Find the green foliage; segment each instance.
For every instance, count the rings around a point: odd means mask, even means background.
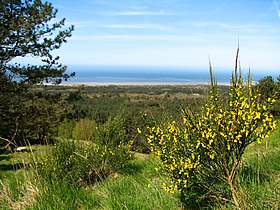
[[[58,128],[60,121],[61,116],[64,110],[64,102],[63,97],[59,94],[47,95],[49,94],[41,94],[27,93],[23,95],[13,96],[12,101],[8,106],[3,107],[0,114],[1,119],[0,136],[10,140],[13,144],[18,146],[23,145],[27,145],[31,143],[47,143],[51,141],[57,134]]]
[[[276,83],[273,79],[272,76],[267,76],[258,81],[257,87],[259,92],[261,95],[261,99],[268,100],[266,99],[271,98],[275,96],[276,88],[277,84]]]
[[[30,209],[39,209],[37,210],[44,209],[94,209],[94,207],[98,206],[98,200],[89,190],[82,188],[70,186],[68,182],[59,181],[61,182],[46,183],[42,182],[39,186],[41,193],[37,198],[35,202]]]
[[[104,209],[156,209],[183,209],[178,196],[165,193],[161,187],[160,188],[161,181],[165,179],[165,178],[154,172],[154,168],[159,159],[146,155],[136,153],[137,159],[130,161],[128,165],[122,170],[121,174],[115,174],[115,177],[112,178],[99,183],[95,189],[94,195],[98,198],[100,207]]]
[[[45,180],[40,174],[39,177],[36,168],[30,168],[30,170],[19,170],[23,173],[17,173],[20,171],[10,171],[9,176],[1,177],[0,188],[0,209],[109,209],[122,209],[126,207],[130,209],[181,209],[181,204],[177,195],[166,194],[160,186],[161,182],[166,177],[160,177],[154,170],[155,164],[158,163],[158,159],[148,155],[136,153],[136,158],[130,161],[120,171],[112,174],[106,179],[93,185],[84,187],[74,186],[67,181],[54,179],[50,182]],[[32,146],[36,159],[38,159],[41,153],[49,153],[49,146],[37,146]],[[16,159],[20,159],[24,162],[30,160],[28,152],[10,154]],[[9,173],[6,171],[0,171],[0,173]],[[4,158],[1,154],[0,159]]]
[[[87,141],[91,140],[94,136],[95,131],[97,126],[95,122],[91,120],[87,119],[82,119],[78,121],[73,129],[72,134],[74,140],[78,140]]]
[[[125,137],[126,141],[132,140],[132,150],[138,152],[145,153],[149,153],[150,151],[149,146],[144,135],[138,132],[140,130],[144,130],[148,120],[147,115],[133,110],[126,113],[124,119],[123,126],[125,130]]]
[[[180,106],[192,106],[196,111],[200,109],[201,102],[204,101],[205,95],[202,95],[208,87],[206,86],[189,86],[141,86],[137,87],[131,86],[106,86],[102,87],[96,86],[73,87],[59,86],[45,86],[43,91],[47,93],[52,92],[60,93],[66,95],[66,104],[65,111],[62,118],[71,121],[78,121],[82,119],[89,119],[96,122],[97,125],[106,123],[108,119],[121,115],[122,121],[122,125],[125,131],[125,141],[133,141],[133,150],[140,152],[149,153],[149,146],[144,135],[137,132],[137,128],[144,130],[147,123],[154,121],[153,117],[157,119],[157,121],[165,121],[167,117],[165,116],[172,116],[173,119],[180,119],[181,117]],[[168,98],[166,93],[173,93]]]
[[[94,125],[94,123],[87,120],[79,121],[73,131],[77,138],[85,138],[85,140],[76,140],[62,139],[58,140],[52,149],[51,153],[49,154],[43,162],[38,165],[40,174],[50,180],[63,180],[63,181],[73,185],[87,185],[103,179],[109,175],[121,169],[132,157],[132,153],[130,152],[131,144],[127,142],[124,142],[124,133],[117,118],[109,121],[103,125],[99,126],[94,133],[90,133],[86,136],[82,134],[84,127],[81,127],[80,124]],[[79,133],[83,136],[78,136]],[[93,136],[88,137],[92,134]]]
[[[67,140],[73,139],[73,132],[72,132],[75,126],[75,121],[71,120],[64,119],[60,124],[58,131],[58,137],[62,139],[69,139]]]
[[[59,63],[59,57],[53,57],[53,50],[57,49],[70,37],[74,27],[63,28],[65,19],[58,22],[52,21],[56,16],[57,12],[49,2],[44,3],[40,0],[4,0],[0,2],[0,80],[1,84],[0,91],[0,136],[10,140],[14,145],[21,144],[25,144],[28,139],[38,138],[38,142],[45,141],[47,135],[53,135],[54,131],[50,124],[53,123],[53,126],[57,126],[53,118],[58,118],[54,113],[57,107],[52,101],[52,108],[48,102],[45,107],[43,99],[33,98],[28,94],[33,85],[38,83],[49,82],[59,83],[63,80],[66,80],[75,74],[69,75],[65,73],[66,67]],[[23,65],[16,63],[14,59],[28,57],[26,56],[41,59],[40,65]],[[31,115],[31,110],[35,105],[35,109]],[[50,134],[45,132],[50,129]]]
[[[259,152],[259,154],[254,155],[251,159],[244,161],[244,164],[238,178],[238,192],[240,200],[240,205],[242,209],[248,209],[250,206],[250,209],[277,209],[280,204],[280,197],[279,192],[280,188],[279,184],[280,162],[280,155],[278,151],[271,150],[268,154],[263,153]]]
[[[26,178],[23,182],[22,180],[14,179],[12,182],[12,180],[4,185],[1,181],[0,186],[0,208],[4,210],[15,209],[31,209],[31,208],[36,201],[36,196],[39,194],[37,186],[36,186],[27,179]]]
[[[258,81],[258,83],[256,86],[256,87],[261,95],[261,100],[266,100],[270,98],[275,99],[276,101],[276,103],[271,107],[271,111],[272,111],[274,115],[280,116],[280,75],[277,79],[277,81],[275,81],[271,76],[267,76]]]
[[[23,163],[28,164],[32,157],[40,160],[41,154],[49,154],[51,146],[32,145],[31,147],[33,152],[21,152],[0,154],[0,209],[121,209],[125,208],[132,209],[184,209],[177,194],[165,193],[161,186],[163,182],[168,182],[168,178],[153,170],[160,162],[159,158],[150,155],[135,153],[135,159],[130,161],[117,173],[113,173],[106,179],[91,186],[79,187],[71,185],[66,181],[53,179],[52,182],[45,181],[41,175],[38,176],[36,168],[31,167],[27,170],[16,167],[11,167],[18,163]],[[280,204],[279,201],[280,162],[279,155],[280,143],[279,139],[280,135],[280,126],[261,144],[254,143],[247,147],[242,158],[241,170],[238,174],[237,187],[241,209],[278,209]],[[208,207],[210,209],[235,209],[235,206],[230,203],[221,203],[220,205]],[[191,209],[196,209],[200,207],[196,206]]]
[[[1,43],[0,56],[1,78],[7,78],[9,82],[29,83],[36,84],[41,82],[44,80],[48,82],[60,77],[56,82],[60,82],[62,78],[66,80],[70,76],[64,73],[66,68],[60,64],[58,62],[59,57],[53,58],[51,52],[56,49],[60,48],[61,44],[66,41],[67,38],[70,37],[73,30],[73,25],[67,29],[61,30],[59,29],[63,27],[65,20],[63,20],[49,24],[47,23],[56,17],[57,11],[53,8],[51,4],[47,2],[43,3],[41,0],[17,1],[3,0],[0,4],[1,17],[0,22],[0,27],[1,31],[0,38]],[[42,59],[43,65],[29,65],[25,66],[17,64],[11,64],[12,60],[17,57],[24,57],[28,55],[31,55]]]
[[[150,132],[148,138],[152,152],[159,156],[162,163],[161,168],[171,179],[171,181],[162,185],[167,192],[174,192],[179,191],[182,197],[182,201],[189,207],[198,205],[203,206],[211,205],[215,202],[230,202],[239,207],[238,194],[236,190],[236,180],[240,162],[245,149],[253,142],[261,143],[262,139],[266,137],[270,132],[276,128],[276,122],[274,122],[269,107],[274,102],[273,98],[263,102],[259,100],[260,94],[253,95],[250,77],[245,85],[242,76],[236,69],[233,75],[230,86],[229,95],[226,102],[221,98],[210,65],[211,83],[210,97],[199,113],[195,114],[190,111],[184,111],[184,116],[182,124],[175,121],[161,126],[150,127]]]
[[[280,183],[280,155],[279,151],[280,145],[280,127],[278,121],[278,128],[261,144],[253,144],[249,146],[246,150],[243,158],[240,172],[238,175],[238,187],[237,189],[239,194],[241,206],[242,209],[278,209],[280,205],[280,196],[279,192],[280,188],[279,181]]]
[[[49,95],[36,95],[31,94],[30,99],[23,104],[21,116],[21,122],[19,126],[18,136],[19,140],[22,139],[26,139],[27,142],[32,143],[39,143],[41,144],[46,143],[50,143],[54,139],[57,134],[61,116],[64,110],[64,102],[63,98],[59,95],[47,96]],[[24,144],[28,144],[25,141]]]

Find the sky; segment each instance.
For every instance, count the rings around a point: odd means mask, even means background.
[[[208,69],[210,59],[213,67],[219,69],[234,68],[235,56],[238,44],[240,48],[240,61],[242,68],[258,71],[280,72],[280,0],[78,0],[49,0],[58,11],[57,19],[66,18],[66,27],[72,24],[76,27],[70,39],[56,53],[60,55],[62,62],[67,65],[86,66],[140,66],[185,68],[192,69]]]

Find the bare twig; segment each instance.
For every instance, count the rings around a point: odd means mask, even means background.
[[[7,148],[10,144],[13,145],[15,147],[17,147],[17,145],[12,141],[8,139],[1,137],[0,136],[0,140],[2,140],[6,142],[8,142],[8,144],[4,147]]]

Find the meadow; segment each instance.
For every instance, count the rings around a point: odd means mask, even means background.
[[[161,184],[165,177],[155,172],[155,168],[160,161],[150,154],[135,153],[135,159],[129,161],[125,167],[120,172],[112,174],[106,179],[86,187],[75,187],[63,182],[56,182],[50,183],[43,181],[33,168],[25,168],[32,158],[38,158],[43,155],[49,146],[45,146],[33,145],[29,151],[5,154],[1,154],[1,192],[0,197],[1,205],[1,209],[184,209],[178,194],[171,194],[164,192]],[[262,145],[253,144],[245,153],[245,157],[242,163],[243,170],[238,177],[238,188],[244,209],[279,209],[280,205],[280,154],[279,156],[280,145],[279,141],[280,131],[279,127]],[[221,205],[212,208],[215,209],[233,209],[233,206]]]
[[[262,79],[255,85],[249,73],[247,80],[243,77],[239,60],[239,46],[236,54],[235,67],[228,86],[218,85],[212,71],[211,62],[209,61],[210,85],[182,85],[194,81],[209,81],[200,74],[193,74],[197,79],[185,79],[191,75],[186,71],[185,78],[176,73],[159,78],[159,74],[130,74],[129,78],[108,72],[106,81],[147,81],[158,82],[170,80],[182,84],[177,86],[167,85],[127,86],[123,85],[90,87],[85,85],[68,87],[59,85],[75,76],[75,72],[66,72],[67,67],[62,64],[54,50],[59,49],[71,36],[75,26],[65,24],[65,19],[57,20],[57,10],[48,2],[28,0],[30,1],[0,1],[1,15],[0,98],[0,209],[176,209],[279,209],[279,178],[280,164],[279,149],[280,83],[280,78],[266,77]],[[98,80],[103,81],[105,71],[101,70]]]
[[[52,86],[43,86],[32,90],[37,94],[60,95],[59,97],[67,97],[63,114],[63,119],[59,124],[56,137],[44,143],[32,142],[21,151],[14,152],[1,148],[0,163],[0,185],[1,190],[0,197],[1,209],[201,209],[235,209],[236,207],[233,203],[220,201],[204,206],[188,206],[183,203],[179,192],[167,193],[163,188],[163,183],[170,181],[170,176],[155,169],[161,164],[161,159],[152,152],[146,137],[148,133],[147,127],[160,124],[169,121],[180,121],[182,117],[182,107],[191,107],[194,113],[199,111],[209,95],[209,86],[201,85],[194,86],[117,86],[95,87],[82,86],[78,87]],[[260,144],[254,142],[246,148],[237,174],[236,185],[239,202],[241,209],[280,209],[280,143],[279,139],[280,131],[279,127]],[[219,86],[218,88],[222,96],[226,96],[229,90],[229,86]]]

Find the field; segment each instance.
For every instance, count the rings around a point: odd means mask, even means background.
[[[202,70],[203,63],[197,63],[199,54],[204,54],[204,43],[196,43],[206,32],[204,25],[190,24],[204,30],[194,39],[183,36],[181,28],[176,40],[186,44],[192,41],[202,47],[189,53],[199,53],[181,60],[183,54],[172,53],[174,58],[164,51],[163,40],[154,37],[167,37],[166,41],[172,41],[171,31],[156,27],[158,17],[165,16],[173,19],[171,30],[176,31],[176,14],[183,14],[184,5],[171,8],[163,3],[148,5],[147,1],[131,5],[119,4],[106,4],[102,1],[87,2],[91,15],[97,14],[101,21],[70,21],[78,26],[97,25],[100,30],[97,34],[98,39],[89,38],[84,30],[92,27],[84,27],[72,44],[88,48],[74,52],[68,68],[62,62],[56,52],[72,35],[75,26],[55,17],[61,17],[51,3],[38,0],[14,1],[4,0],[0,3],[1,12],[0,25],[1,29],[0,74],[0,209],[22,210],[65,209],[213,209],[280,209],[280,81],[280,77],[265,76],[256,83],[252,80],[250,67],[247,76],[243,76],[239,54],[239,43],[237,48],[234,67],[230,78],[226,78],[225,65],[218,65],[219,76],[215,77],[209,58],[209,83]],[[204,13],[198,12],[190,22],[206,22],[218,14],[228,1],[217,1],[215,5],[202,3]],[[115,23],[131,16],[130,27],[116,26],[106,20],[113,15]],[[265,62],[256,68],[265,73],[276,71],[271,62]],[[76,16],[87,7],[73,8],[79,12],[72,12],[67,0],[67,6],[60,5],[60,9]],[[100,81],[96,83],[67,83],[77,74],[76,81]],[[154,41],[159,42],[161,53],[156,53],[156,49],[149,50]],[[156,30],[151,33],[157,36],[149,36],[149,31],[137,34],[140,30]],[[102,83],[101,81],[131,81],[122,83]],[[125,52],[135,51],[138,55],[121,55]],[[139,41],[140,45],[134,51],[131,44],[135,45]],[[216,57],[224,60],[225,52]],[[63,56],[70,56],[69,47]],[[93,47],[88,46],[95,41],[99,43]],[[216,78],[227,82],[218,84]],[[133,21],[140,21],[136,28]],[[266,13],[260,20],[266,21]],[[139,81],[163,81],[153,83]],[[105,40],[106,46],[99,48]],[[127,37],[125,30],[131,31]],[[135,42],[130,42],[132,34]],[[274,1],[277,11],[279,5]],[[82,20],[86,12],[78,19]],[[217,24],[205,24],[212,27]],[[224,44],[230,40],[221,40]],[[162,55],[167,59],[158,59]],[[199,84],[190,81],[204,82]],[[140,34],[145,35],[135,39]]]
[[[1,150],[0,161],[0,204],[1,209],[136,209],[189,209],[181,203],[179,193],[166,193],[162,187],[162,183],[169,179],[166,175],[155,170],[160,163],[159,159],[149,151],[149,147],[145,141],[145,137],[137,132],[137,128],[144,130],[146,125],[156,119],[157,123],[172,119],[178,121],[182,116],[181,107],[191,107],[195,110],[199,110],[207,95],[207,86],[193,86],[189,87],[161,86],[134,87],[122,86],[96,87],[62,87],[51,86],[35,89],[36,92],[68,94],[77,99],[68,104],[69,116],[78,121],[85,117],[91,121],[83,121],[83,126],[87,126],[94,121],[95,125],[106,125],[107,120],[121,115],[122,125],[127,129],[123,137],[128,141],[133,139],[132,150],[132,158],[119,168],[94,183],[84,183],[76,185],[69,184],[69,180],[46,179],[40,172],[40,165],[54,148],[53,141],[44,145],[35,144],[25,147],[23,151],[13,152]],[[237,189],[242,209],[280,209],[280,126],[276,130],[261,144],[254,143],[249,146],[244,153],[237,179]],[[212,209],[235,209],[232,204],[222,202],[207,208]],[[83,141],[87,141],[82,128],[76,129],[70,136],[78,136]],[[60,138],[69,127],[63,127],[59,132]],[[227,93],[228,86],[220,87],[221,93]],[[114,121],[109,126],[109,130],[115,126]],[[147,117],[146,122],[142,120],[143,115]]]

